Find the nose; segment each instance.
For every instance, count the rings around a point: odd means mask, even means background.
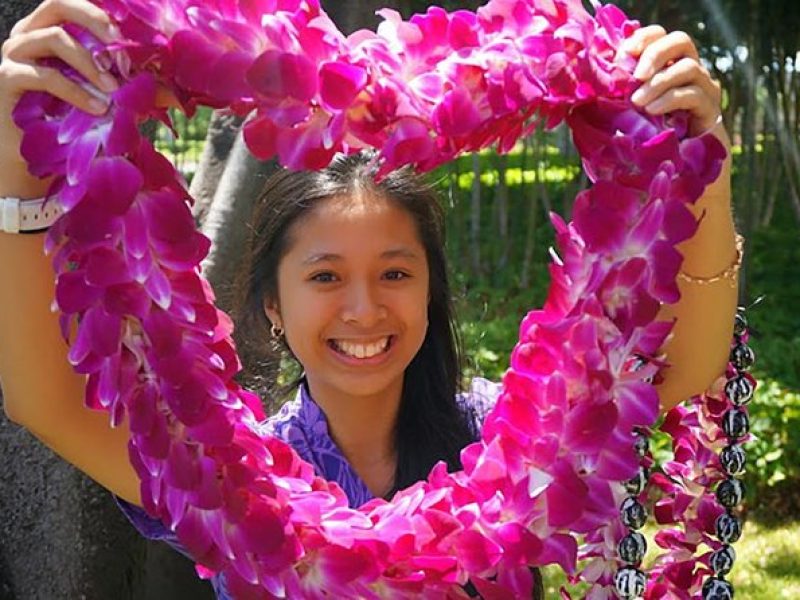
[[[386,318],[388,311],[380,296],[379,292],[374,286],[367,282],[352,282],[347,288],[342,310],[342,319],[345,323],[354,324],[366,329],[373,327]]]

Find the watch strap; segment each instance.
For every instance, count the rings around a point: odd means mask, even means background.
[[[64,213],[56,201],[50,201],[46,198],[31,200],[21,200],[17,198],[0,198],[0,231],[11,233],[33,233],[46,230]]]

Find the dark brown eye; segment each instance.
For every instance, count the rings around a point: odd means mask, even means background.
[[[336,281],[336,275],[330,272],[321,272],[316,274],[312,275],[311,280],[316,282],[323,283],[330,283]]]
[[[392,270],[385,273],[384,277],[389,280],[394,281],[405,279],[410,277],[410,275],[402,271],[396,270]]]

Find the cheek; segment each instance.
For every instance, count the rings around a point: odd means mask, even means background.
[[[428,326],[428,313],[429,295],[426,287],[415,292],[412,297],[404,299],[400,304],[402,308],[404,320],[409,328],[418,339],[420,346],[424,339]]]
[[[293,354],[302,363],[307,359],[309,346],[318,339],[318,333],[325,315],[326,305],[312,294],[308,294],[302,286],[283,280],[280,290],[280,298],[281,314],[287,342]]]
[[[284,310],[284,329],[301,342],[311,337],[317,339],[319,330],[323,328],[325,323],[330,317],[331,308],[330,303],[323,302],[312,296],[296,295],[291,297],[291,302],[287,304]]]

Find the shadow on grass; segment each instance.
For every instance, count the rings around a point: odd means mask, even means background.
[[[765,574],[772,577],[791,578],[796,578],[800,576],[800,549],[787,547],[782,552],[772,552],[766,560],[766,564],[762,568]]]

